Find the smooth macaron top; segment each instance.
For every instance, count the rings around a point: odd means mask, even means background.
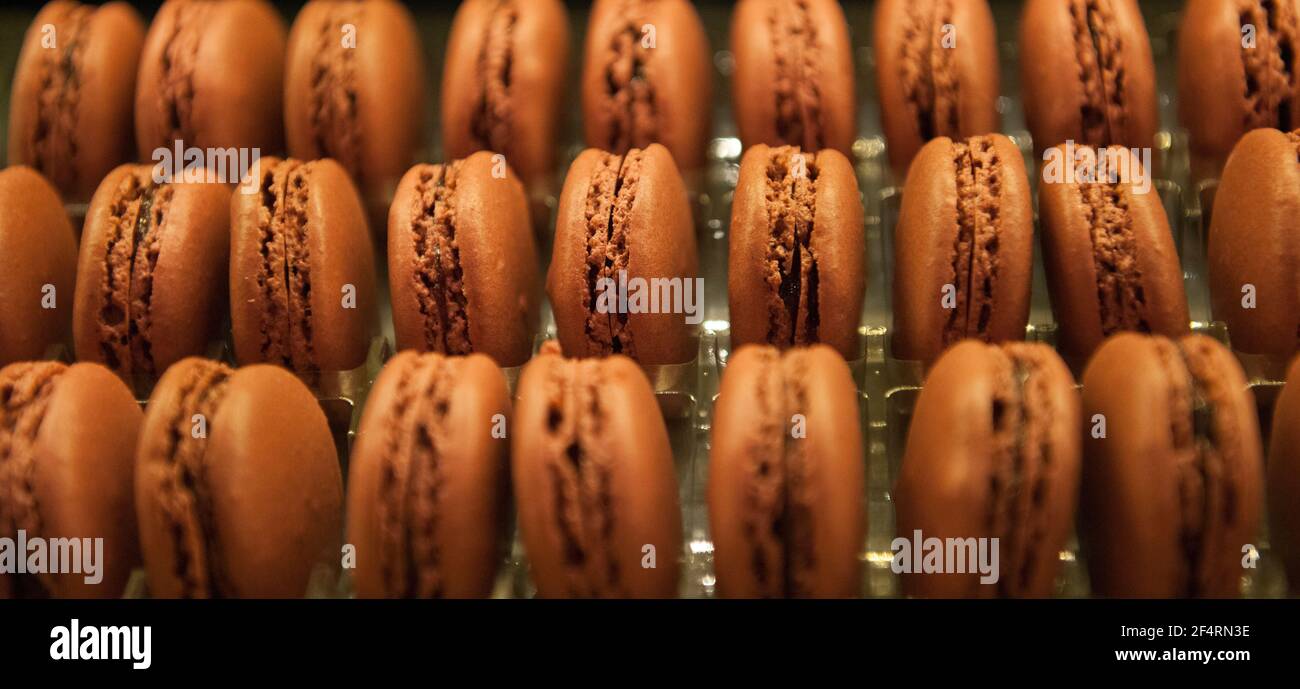
[[[708,499],[718,593],[724,597],[858,597],[862,585],[859,552],[864,546],[867,520],[863,508],[865,459],[855,385],[848,366],[836,351],[825,345],[779,351],[775,347],[750,345],[738,348],[727,363],[716,405],[711,436]]]
[[[457,357],[407,351],[389,361],[370,392],[350,462],[348,488],[348,542],[356,547],[355,587],[360,597],[487,597],[491,593],[507,529],[510,400],[505,378],[490,358],[479,354]]]
[[[154,17],[145,40],[135,89],[135,133],[140,160],[152,160],[155,148],[173,148],[181,140],[187,148],[259,148],[261,156],[280,154],[285,143],[282,112],[286,33],[283,20],[272,5],[262,0],[224,0],[218,3],[199,0],[167,0]]]
[[[1083,409],[1086,432],[1080,526],[1093,593],[1109,597],[1236,597],[1240,591],[1244,545],[1256,543],[1263,502],[1263,462],[1255,405],[1239,363],[1225,347],[1205,335],[1188,335],[1177,340],[1122,332],[1108,339],[1095,353],[1083,376]]]
[[[51,347],[67,343],[70,333],[77,254],[77,239],[57,192],[38,172],[26,166],[13,166],[0,170],[0,324],[0,366],[17,361],[42,359]]]
[[[750,148],[742,159],[733,199],[729,238],[728,282],[733,344],[768,343],[782,348],[825,342],[850,361],[861,356],[858,329],[865,292],[865,246],[863,212],[853,166],[844,155],[833,149],[805,153],[797,147],[770,147],[761,143]]]
[[[936,136],[962,138],[998,131],[1000,119],[996,104],[999,93],[999,75],[996,28],[986,0],[884,0],[876,5],[873,28],[877,88],[881,104],[881,118],[891,165],[897,177],[903,178],[912,159],[923,144]]]
[[[121,165],[106,176],[90,202],[82,234],[73,327],[77,359],[102,363],[129,380],[131,376],[154,376],[184,357],[202,354],[225,320],[226,282],[228,271],[230,189],[221,183],[156,182],[150,165]]]
[[[1268,521],[1271,543],[1280,553],[1292,589],[1300,588],[1300,357],[1292,362],[1287,374],[1285,386],[1275,402],[1267,461]]]
[[[249,174],[258,182],[247,179],[232,193],[231,226],[230,298],[235,355],[239,363],[276,363],[298,371],[354,369],[363,363],[377,326],[375,269],[372,247],[361,200],[347,173],[333,160],[304,161],[263,157]]]
[[[854,89],[854,65],[845,15],[836,0],[742,0],[734,10],[730,31],[730,43],[735,62],[731,93],[740,137],[746,147],[761,143],[772,145],[795,145],[812,152],[829,147],[849,156],[856,128],[856,105]]]
[[[1022,339],[1028,318],[1032,264],[1033,220],[1031,196],[1021,153],[1012,141],[999,133],[957,141],[940,136],[923,146],[910,168],[895,231],[894,328],[892,350],[896,358],[932,362],[944,348],[966,337],[992,342]]]
[[[529,361],[519,382],[512,439],[512,480],[523,542],[538,595],[545,598],[598,597],[668,598],[677,594],[682,529],[677,484],[669,438],[648,379],[633,361],[621,355],[599,359],[567,359],[545,352]]]
[[[399,185],[388,217],[388,262],[397,348],[456,354],[479,352],[489,355],[502,366],[518,366],[529,358],[538,326],[538,261],[524,188],[507,165],[490,153],[482,151],[442,165],[420,164],[408,171]]]
[[[997,538],[999,570],[996,581],[984,583],[973,566],[966,574],[923,573],[914,561],[913,570],[901,580],[905,595],[928,597],[1045,597],[1053,594],[1055,578],[1060,569],[1059,554],[1072,533],[1080,478],[1080,401],[1068,368],[1049,346],[1035,343],[988,344],[967,340],[948,349],[930,369],[915,408],[895,492],[898,534],[910,540],[919,529],[922,538],[956,539]]]
[[[685,311],[687,298],[693,300],[698,264],[692,214],[683,181],[667,148],[654,143],[645,149],[632,149],[625,156],[588,148],[571,164],[560,198],[553,251],[546,286],[554,312],[559,342],[568,356],[595,356],[623,353],[644,365],[684,363],[696,356]],[[653,286],[657,297],[663,284],[678,285],[679,305],[659,303],[654,312],[648,296]],[[626,307],[617,300],[617,292],[626,292]],[[642,300],[633,303],[634,289]]]
[[[8,139],[9,164],[30,165],[46,176],[69,202],[85,202],[102,177],[118,164],[135,155],[132,116],[138,63],[145,34],[144,24],[138,12],[125,2],[111,2],[100,7],[59,0],[45,4],[28,29],[18,59],[10,99]]]
[[[708,39],[695,6],[686,0],[595,0],[588,18],[582,74],[582,111],[586,145],[620,154],[659,143],[666,147],[681,170],[691,174],[703,166],[711,118],[711,57]]]

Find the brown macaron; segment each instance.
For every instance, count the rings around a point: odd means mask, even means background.
[[[446,46],[441,97],[442,139],[445,155],[452,159],[465,158],[476,151],[500,152],[523,180],[534,206],[544,210],[544,198],[553,192],[558,174],[556,154],[568,68],[568,16],[561,0],[469,0],[458,7]],[[539,209],[539,231],[548,219]]]
[[[299,379],[277,366],[251,366],[235,371],[218,362],[190,357],[166,371],[148,403],[135,463],[135,502],[140,525],[140,539],[150,595],[155,598],[295,598],[305,596],[314,567],[338,564],[342,517],[342,478],[329,426],[317,401]]]
[[[102,177],[115,166],[135,156],[132,115],[138,64],[144,37],[144,24],[138,12],[125,2],[111,2],[100,7],[59,0],[45,4],[28,29],[17,62],[10,98],[8,134],[8,163],[32,166],[46,176],[69,202],[80,203],[88,200]]]
[[[154,17],[144,43],[136,85],[135,106],[135,132],[140,160],[152,160],[155,148],[171,149],[182,141],[185,147],[258,149],[261,156],[281,153],[284,143],[282,107],[286,34],[283,20],[272,5],[262,0],[167,0]]]
[[[985,547],[997,549],[995,581],[980,581],[985,575],[968,560],[967,572],[928,573],[914,559],[901,579],[903,593],[908,596],[978,598],[1001,597],[1045,597],[1051,595],[1060,566],[1059,554],[1072,533],[1081,472],[1080,403],[1069,368],[1049,346],[1037,343],[1008,343],[996,346],[969,340],[947,349],[929,372],[914,411],[895,492],[897,535],[912,542],[918,539],[990,539]],[[912,543],[908,551],[921,549],[922,543]]]
[[[728,598],[791,597],[851,598],[860,596],[862,584],[859,552],[864,548],[867,520],[864,512],[865,456],[860,430],[858,399],[852,375],[842,356],[826,345],[780,351],[770,346],[741,346],[728,361],[714,410],[709,463],[708,497],[718,594]]]
[[[293,159],[262,158],[232,195],[231,224],[230,299],[235,355],[240,364],[278,363],[297,371],[350,370],[364,364],[372,336],[377,333],[375,265],[361,199],[346,172],[332,159],[305,162]]]
[[[60,563],[61,572],[0,573],[0,597],[113,598],[121,596],[132,569],[138,564],[140,556],[133,499],[133,460],[142,414],[129,389],[109,371],[95,364],[66,365],[55,362],[23,362],[0,368],[0,538],[19,540],[20,531],[30,543],[42,538],[54,549],[53,539],[101,539],[100,543],[72,540],[73,553],[81,552],[78,561]],[[20,552],[18,558],[30,561],[28,552]]]
[[[1131,148],[1152,148],[1158,125],[1155,67],[1146,27],[1137,0],[1026,0],[1020,23],[1019,56],[1025,115],[1037,152],[1067,141],[1096,146],[1120,145]]]
[[[1060,145],[1054,151],[1062,165],[1045,167],[1038,191],[1044,266],[1058,329],[1058,342],[1066,355],[1082,363],[1107,336],[1119,331],[1151,332],[1174,338],[1189,333],[1189,313],[1179,258],[1160,194],[1152,187],[1150,174],[1131,150],[1120,147],[1101,149]],[[1102,174],[1081,179],[1075,176],[1080,169]]]
[[[1267,464],[1267,498],[1271,544],[1281,557],[1292,592],[1300,592],[1300,357],[1292,362],[1286,377],[1286,383],[1274,406]]]
[[[955,142],[943,136],[926,143],[911,165],[894,234],[895,250],[893,356],[902,359],[932,362],[944,348],[965,337],[991,342],[1022,339],[1028,318],[1032,269],[1033,218],[1031,195],[1021,153],[1007,136],[993,134]]]
[[[858,330],[865,293],[865,248],[863,207],[852,164],[838,151],[803,152],[797,147],[775,147],[759,144],[750,148],[742,159],[733,201],[729,238],[729,296],[733,345],[767,343],[781,348],[825,342],[850,361],[862,355]]]
[[[880,112],[891,166],[899,180],[903,178],[912,159],[924,143],[938,136],[961,138],[997,132],[1001,119],[996,107],[1000,87],[996,27],[986,0],[883,0],[876,5],[873,34]]]
[[[72,309],[77,257],[77,240],[57,192],[39,173],[29,167],[14,166],[0,170],[0,366],[19,361],[42,359],[54,347],[68,343],[71,332]]]
[[[230,187],[214,183],[156,182],[151,165],[121,165],[104,178],[88,209],[81,243],[73,327],[78,360],[100,362],[127,379],[156,376],[182,357],[201,355],[225,323],[229,250]]]
[[[681,170],[689,174],[699,170],[704,162],[712,112],[712,64],[708,38],[694,5],[686,0],[595,0],[588,19],[582,75],[582,110],[586,145],[621,154],[659,142],[667,148]]]
[[[624,353],[644,365],[681,363],[693,360],[696,354],[687,320],[690,314],[672,312],[675,305],[659,303],[659,312],[632,308],[632,290],[644,284],[638,295],[647,303],[652,279],[675,280],[680,287],[682,311],[693,297],[698,261],[692,215],[686,191],[672,156],[665,147],[654,143],[645,149],[633,149],[624,156],[590,148],[582,153],[570,167],[560,199],[552,258],[546,287],[553,308],[559,341],[567,356],[595,356]],[[627,309],[617,298],[626,280]],[[703,304],[689,305],[698,311]]]
[[[1192,335],[1175,340],[1123,332],[1110,338],[1096,352],[1083,375],[1085,450],[1080,525],[1093,593],[1108,597],[1236,597],[1240,591],[1244,546],[1256,543],[1263,504],[1263,462],[1255,405],[1238,362],[1226,348],[1208,336]]]
[[[545,352],[529,362],[520,378],[512,440],[512,478],[522,539],[537,592],[543,598],[668,598],[677,595],[682,528],[674,461],[667,432],[650,385],[642,369],[622,355],[599,359],[567,359]]]
[[[502,366],[520,366],[531,354],[534,337],[538,331],[538,260],[523,187],[504,162],[498,162],[490,152],[478,152],[467,158],[440,165],[419,164],[406,173],[397,190],[389,215],[388,264],[397,348],[453,354],[486,353]]]
[[[361,192],[371,218],[382,221],[399,179],[413,162],[422,146],[425,113],[424,53],[413,18],[402,2],[313,0],[299,10],[289,34],[284,81],[284,124],[289,157],[306,160],[333,158],[350,174]],[[372,230],[381,232],[385,226],[376,222]]]
[[[498,565],[503,561],[509,499],[509,439],[510,397],[502,371],[486,356],[448,357],[435,353],[419,354],[407,351],[388,362],[369,394],[351,457],[348,485],[347,542],[356,547],[355,589],[360,598],[485,598],[491,594]]]
[[[1238,140],[1252,129],[1271,126],[1287,132],[1300,126],[1300,72],[1294,68],[1294,56],[1300,53],[1300,10],[1294,0],[1189,0],[1184,10],[1178,34],[1178,101],[1180,122],[1188,129],[1194,179],[1215,176]]]
[[[1207,250],[1211,302],[1214,318],[1225,321],[1233,348],[1244,353],[1265,355],[1277,363],[1279,371],[1296,351],[1300,338],[1300,233],[1300,130],[1288,133],[1272,129],[1256,129],[1245,135],[1234,149],[1225,166],[1213,210]]]
[[[732,100],[740,138],[746,148],[756,144],[791,145],[812,151],[830,148],[850,156],[856,129],[856,109],[853,58],[846,20],[839,3],[834,0],[742,0],[732,14],[730,42],[735,64],[732,80]]]

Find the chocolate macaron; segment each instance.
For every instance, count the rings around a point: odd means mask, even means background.
[[[372,336],[377,332],[375,270],[372,246],[360,197],[344,169],[331,159],[305,162],[293,159],[263,158],[233,193],[231,211],[230,299],[235,355],[240,364],[275,363],[300,371],[355,369],[365,361]]]
[[[1286,384],[1276,402],[1273,414],[1267,466],[1267,495],[1270,537],[1271,543],[1282,559],[1292,593],[1300,592],[1300,357],[1292,362],[1286,377]]]
[[[202,354],[209,343],[218,336],[225,319],[229,249],[230,187],[214,183],[158,182],[149,165],[122,165],[105,177],[88,208],[81,244],[73,327],[77,359],[102,363],[128,380],[153,377],[181,358]]]
[[[77,257],[77,240],[57,191],[36,170],[23,166],[12,166],[0,171],[0,366],[17,361],[42,359],[55,347],[68,343],[71,335],[72,309]]]
[[[441,106],[443,150],[448,159],[465,158],[476,151],[500,152],[523,180],[537,214],[537,226],[540,231],[546,222],[544,197],[554,192],[558,175],[556,151],[569,57],[568,16],[561,0],[469,0],[458,7],[447,43],[443,73]]]
[[[406,173],[397,190],[389,216],[388,265],[397,348],[453,354],[486,353],[502,366],[520,366],[531,354],[534,337],[538,331],[538,260],[523,186],[506,165],[489,152],[477,152],[467,158],[440,165],[419,164]]]
[[[1294,58],[1300,51],[1300,13],[1294,0],[1189,0],[1184,10],[1178,34],[1178,100],[1180,121],[1188,130],[1194,178],[1214,177],[1239,139],[1253,129],[1270,126],[1287,132],[1300,126],[1300,73],[1295,69]]]
[[[937,136],[960,138],[996,132],[1001,121],[996,105],[999,94],[999,73],[996,28],[986,0],[884,0],[876,5],[873,34],[880,111],[890,162],[895,174],[902,180],[913,157],[923,144]]]
[[[1207,252],[1211,301],[1214,317],[1226,322],[1233,349],[1244,353],[1264,355],[1273,361],[1280,372],[1300,344],[1300,290],[1296,289],[1300,273],[1300,163],[1296,162],[1300,146],[1300,130],[1285,133],[1272,129],[1256,129],[1245,135],[1233,150],[1225,166],[1211,218]]]
[[[586,145],[622,155],[658,142],[666,147],[681,170],[691,175],[703,166],[710,128],[712,63],[708,39],[694,5],[686,0],[595,0],[588,19],[581,84],[583,121]]]
[[[856,106],[854,86],[854,64],[846,20],[839,3],[834,0],[742,0],[732,14],[730,41],[735,63],[732,85],[732,100],[741,139],[746,148],[762,142],[773,146],[792,145],[814,152],[828,147],[849,156],[856,131]]]
[[[708,497],[718,594],[734,598],[808,597],[857,598],[862,586],[859,552],[864,548],[867,523],[864,511],[865,457],[861,438],[856,390],[852,375],[842,356],[826,345],[780,351],[770,346],[741,346],[728,361],[714,411],[709,464]]]
[[[909,540],[988,539],[986,548],[997,548],[997,567],[991,581],[968,560],[967,572],[926,573],[915,560],[901,579],[904,595],[923,597],[1045,597],[1051,595],[1060,566],[1059,554],[1072,533],[1080,479],[1080,402],[1070,370],[1050,347],[1037,343],[1006,343],[998,346],[968,340],[952,347],[941,356],[929,372],[916,405],[895,491],[898,537]],[[921,549],[921,543],[911,543],[909,550]]]
[[[289,157],[307,160],[332,158],[345,168],[359,188],[372,219],[383,220],[399,178],[414,161],[421,147],[425,116],[423,50],[413,17],[402,3],[393,1],[311,0],[298,12],[289,35],[284,80],[284,123]],[[382,223],[373,223],[375,233],[384,230]]]
[[[852,164],[844,155],[833,149],[805,153],[797,147],[770,147],[760,143],[750,148],[743,157],[733,199],[729,238],[729,296],[733,345],[768,343],[781,348],[825,342],[850,361],[862,355],[858,330],[865,292],[865,246],[863,208]]]
[[[1082,363],[1105,338],[1117,331],[1138,331],[1177,337],[1189,333],[1189,313],[1178,255],[1161,198],[1152,185],[1150,176],[1130,150],[1120,147],[1103,148],[1056,146],[1064,165],[1057,167],[1058,176],[1046,167],[1038,189],[1044,265],[1058,331],[1059,344],[1066,355]],[[1079,169],[1103,173],[1080,179],[1074,176]],[[1077,159],[1068,159],[1072,150]]]
[[[925,144],[910,167],[894,238],[895,252],[893,353],[896,358],[932,362],[944,348],[965,337],[991,342],[1022,339],[1028,318],[1032,267],[1033,218],[1031,196],[1021,153],[1008,137],[994,134],[956,141],[941,136]]]
[[[388,362],[369,394],[351,459],[348,486],[348,542],[356,548],[355,586],[358,597],[484,598],[491,594],[496,571],[503,559],[509,497],[509,443],[507,433],[511,402],[504,375],[487,356],[448,357],[434,353],[403,352]]]
[[[43,538],[52,550],[58,539],[67,539],[75,562],[58,562],[61,572],[0,572],[0,597],[113,598],[121,596],[132,569],[138,564],[140,556],[133,499],[133,460],[142,414],[130,390],[108,370],[95,364],[66,365],[55,362],[23,362],[0,368],[0,538],[32,544]],[[18,560],[32,562],[29,550],[19,545]],[[91,539],[101,539],[92,551]]]
[[[1026,119],[1037,151],[1068,141],[1095,146],[1119,145],[1131,148],[1152,148],[1158,124],[1154,61],[1145,24],[1137,0],[1029,0],[1025,3],[1020,24],[1019,57]]]
[[[666,148],[655,143],[644,149],[632,149],[625,156],[591,148],[583,152],[570,167],[560,199],[552,258],[546,287],[554,312],[559,342],[567,356],[595,356],[624,353],[644,365],[683,363],[696,357],[685,310],[690,306],[699,315],[702,304],[694,303],[698,261],[692,215],[686,191],[672,156]],[[662,303],[665,283],[682,298],[673,304]],[[655,295],[657,304],[650,304],[650,291]]]
[[[665,598],[677,595],[682,529],[674,462],[667,432],[646,374],[633,361],[620,355],[601,359],[567,359],[545,352],[529,362],[520,378],[512,440],[512,478],[522,539],[538,595],[545,598]]]
[[[25,36],[15,72],[11,93],[8,132],[8,163],[32,166],[46,176],[60,191],[66,201],[80,203],[87,201],[102,177],[115,166],[135,156],[132,114],[138,64],[145,33],[142,17],[125,2],[111,2],[100,7],[58,0],[46,4],[34,19]]]
[[[251,366],[235,371],[218,362],[190,357],[167,370],[150,399],[141,431],[135,466],[135,501],[140,527],[140,539],[150,595],[155,598],[294,598],[306,595],[313,568],[339,563],[342,526],[342,477],[327,419],[309,390],[293,375],[275,366]]]
[[[185,147],[259,149],[259,155],[277,155],[284,147],[284,130],[282,114],[286,32],[282,18],[272,5],[262,0],[166,0],[155,16],[146,36],[136,82],[135,111],[135,133],[140,160],[152,160],[155,149],[172,149],[182,141]]]
[[[1237,597],[1244,574],[1242,560],[1246,545],[1255,544],[1263,505],[1263,463],[1255,405],[1240,366],[1226,348],[1208,336],[1190,335],[1175,340],[1123,332],[1108,339],[1095,353],[1083,376],[1085,448],[1080,524],[1093,593],[1108,597]]]

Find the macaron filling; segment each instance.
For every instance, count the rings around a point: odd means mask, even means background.
[[[172,33],[162,54],[162,81],[157,87],[156,93],[159,100],[159,111],[166,113],[167,139],[191,141],[195,138],[193,117],[195,92],[194,73],[199,60],[198,55],[208,15],[214,4],[205,2],[180,3],[175,9]]]
[[[819,71],[820,39],[810,11],[809,0],[770,3],[771,11],[768,17],[769,34],[772,40],[775,73],[774,86],[776,102],[776,132],[780,141],[801,146],[806,150],[816,151],[824,147],[820,90],[818,81]]]
[[[998,275],[999,206],[1001,193],[1002,163],[991,137],[974,137],[963,142],[953,142],[953,157],[956,181],[956,206],[957,228],[952,256],[952,268],[955,308],[949,309],[944,331],[945,346],[967,337],[984,337],[991,317],[994,290]]]
[[[59,28],[57,50],[40,50],[40,92],[38,98],[35,126],[28,141],[28,158],[33,166],[47,176],[59,187],[66,188],[76,181],[77,172],[74,164],[78,151],[78,142],[75,134],[78,122],[84,49],[90,20],[95,7],[82,5],[64,6],[59,15],[51,18]]]
[[[1247,130],[1264,127],[1275,127],[1285,131],[1295,126],[1292,102],[1298,90],[1295,60],[1300,47],[1300,29],[1297,25],[1297,18],[1290,3],[1255,0],[1238,0],[1237,5],[1240,26],[1250,25],[1255,28],[1255,45],[1241,47],[1241,58],[1245,72],[1246,90],[1244,95],[1247,105],[1245,126]]]
[[[932,0],[928,2],[913,2],[908,5],[903,39],[900,45],[900,80],[908,109],[916,123],[922,142],[940,136],[950,136],[958,131],[957,91],[958,83],[952,64],[954,50],[945,46],[944,26],[951,26],[953,22],[952,0]]]
[[[584,294],[583,304],[588,314],[585,324],[589,355],[622,353],[635,358],[635,346],[629,324],[629,316],[625,308],[606,309],[601,307],[601,294],[611,285],[620,284],[620,273],[627,274],[630,260],[627,233],[642,166],[643,150],[634,149],[625,156],[605,154],[592,173],[588,189],[585,217],[587,222],[586,260],[588,289]]]
[[[642,27],[648,22],[639,20],[644,14],[646,2],[642,0],[625,0],[619,16],[626,18],[609,40],[604,61],[605,94],[610,121],[610,127],[606,150],[623,151],[634,147],[647,145],[657,138],[658,122],[655,87],[646,73],[651,50],[643,44]]]
[[[116,372],[150,374],[156,373],[151,346],[153,281],[174,189],[168,184],[160,185],[154,182],[147,169],[140,168],[123,176],[109,207],[108,232],[104,258],[99,325],[101,351],[105,364]]]
[[[311,128],[315,149],[322,152],[323,157],[333,158],[354,176],[360,169],[360,145],[361,129],[357,123],[357,107],[358,101],[355,59],[356,48],[343,45],[344,27],[360,25],[359,9],[355,2],[328,3],[321,20],[316,39],[316,48],[311,59]]]
[[[54,362],[32,362],[16,364],[0,369],[0,536],[13,538],[20,529],[34,536],[44,532],[35,490],[35,444],[52,396],[55,382],[66,370],[65,365]],[[13,577],[11,582],[16,590],[38,596],[43,595],[49,588],[44,580],[50,575],[0,575]]]
[[[767,341],[778,346],[810,344],[818,342],[819,309],[818,292],[819,283],[818,262],[811,246],[815,217],[818,170],[815,155],[803,153],[796,147],[772,148],[767,162],[765,198],[770,232],[766,251],[769,325]]]
[[[1077,184],[1080,201],[1079,207],[1090,233],[1097,286],[1098,304],[1103,335],[1109,335],[1120,330],[1149,332],[1145,292],[1142,285],[1142,274],[1137,261],[1138,248],[1129,208],[1127,195],[1121,183],[1100,182]]]
[[[453,354],[467,354],[473,351],[467,317],[467,300],[456,235],[455,191],[462,161],[445,164],[422,166],[416,189],[414,210],[410,229],[416,256],[416,269],[412,277],[414,289],[425,324],[425,342],[427,350]]]
[[[261,322],[263,360],[282,364],[297,370],[314,369],[314,354],[312,345],[311,288],[311,271],[307,216],[310,193],[309,187],[312,164],[293,160],[284,160],[270,166],[263,165],[260,204],[258,216],[262,263],[256,279],[264,295],[264,310]]]
[[[477,62],[481,88],[470,132],[478,148],[493,151],[507,151],[510,137],[512,109],[510,94],[513,63],[513,36],[519,11],[513,2],[499,2],[492,9],[482,37]]]
[[[1070,7],[1079,72],[1078,76],[1083,86],[1084,100],[1081,104],[1082,142],[1097,145],[1109,144],[1114,136],[1124,131],[1125,113],[1123,86],[1126,79],[1120,35],[1113,29],[1115,19],[1110,0],[1071,0]]]

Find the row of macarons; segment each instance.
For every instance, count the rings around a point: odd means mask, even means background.
[[[540,597],[674,597],[680,592],[683,559],[682,508],[673,449],[645,370],[625,356],[571,359],[548,346],[525,366],[512,400],[503,372],[486,356],[403,352],[386,363],[367,399],[347,468],[347,494],[327,419],[305,384],[281,367],[258,365],[234,369],[210,359],[186,358],[166,371],[142,412],[122,380],[98,364],[19,363],[0,369],[0,537],[36,539],[103,538],[102,581],[90,582],[81,573],[0,575],[0,596],[117,597],[134,569],[143,567],[149,595],[162,598],[299,597],[308,592],[349,591],[360,597],[486,597],[493,594],[516,523],[533,588]],[[1060,355],[1044,344],[959,342],[938,358],[916,404],[892,501],[901,538],[941,542],[997,548],[995,577],[981,569],[904,568],[900,592],[913,597],[1045,597],[1058,593],[1063,553],[1077,529],[1093,595],[1111,597],[1235,597],[1260,556],[1281,560],[1296,590],[1300,575],[1300,364],[1276,405],[1266,477],[1256,407],[1233,355],[1216,340],[1197,334],[1176,339],[1123,332],[1107,340],[1086,367],[1081,393]],[[843,358],[826,345],[781,350],[765,345],[740,347],[726,365],[711,419],[707,496],[714,593],[724,597],[859,597],[863,589],[866,458],[853,376]],[[1271,550],[1259,541],[1265,504],[1269,509]]]

